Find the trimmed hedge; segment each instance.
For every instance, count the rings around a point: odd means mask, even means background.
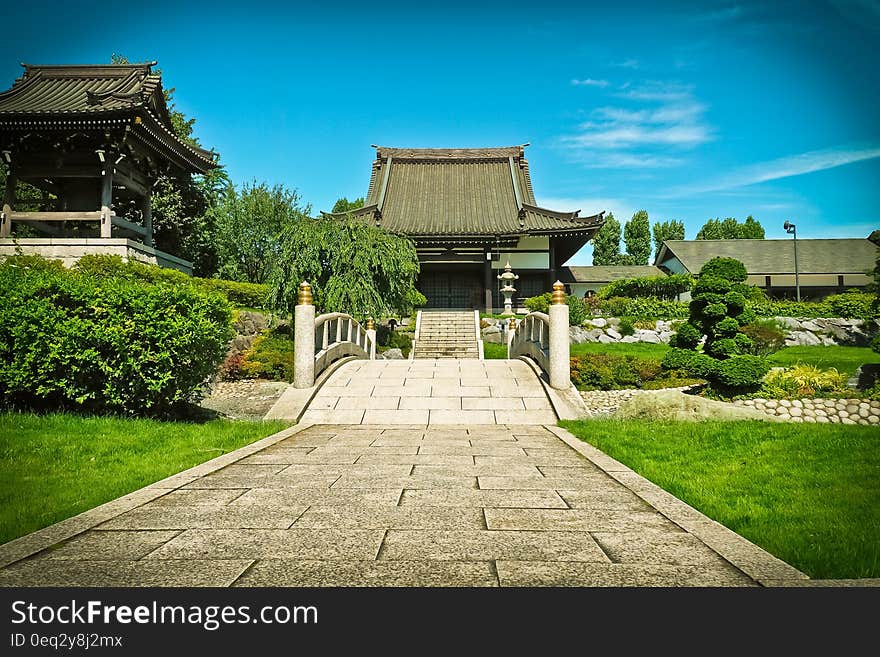
[[[624,297],[631,298],[652,298],[662,300],[674,300],[678,294],[689,291],[693,288],[694,280],[690,274],[674,274],[658,276],[623,279],[610,283],[599,290],[597,294],[600,298]]]
[[[598,310],[602,315],[610,317],[620,317],[625,316],[640,319],[687,319],[689,311],[687,302],[646,298],[612,297],[598,301]]]
[[[54,267],[43,264],[31,265],[15,256],[0,263],[0,395],[6,404],[44,409],[66,408],[86,411],[155,416],[167,415],[194,398],[223,357],[231,334],[231,307],[222,295],[202,291],[191,285],[175,285]]]
[[[168,283],[178,285],[190,285],[205,291],[222,293],[232,305],[256,308],[267,308],[269,288],[265,285],[219,279],[191,277],[180,271],[133,261],[124,261],[119,255],[85,255],[77,261],[75,267],[78,271],[103,277],[119,277],[131,279],[138,279],[154,283]]]

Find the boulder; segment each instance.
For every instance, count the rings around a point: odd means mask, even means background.
[[[791,330],[800,330],[800,323],[797,319],[788,317],[775,317],[774,319],[781,325],[785,328]]]
[[[805,320],[800,323],[800,327],[802,331],[819,332],[823,329],[815,322],[809,320]]]
[[[606,318],[607,326],[617,328],[620,324],[620,320],[621,319],[612,317],[613,318]]]
[[[614,328],[609,327],[606,330],[607,335],[615,340],[621,340],[623,336]]]
[[[381,359],[390,360],[394,359],[395,360],[403,359],[405,358],[400,348],[391,348],[382,353],[380,356]]]
[[[806,346],[814,346],[821,345],[821,341],[817,336],[810,332],[806,331],[792,331],[790,337],[791,340],[793,340],[795,345]]]
[[[613,338],[608,335],[605,334],[601,334],[598,338],[598,342],[605,344],[613,343],[616,342]]]
[[[239,311],[233,323],[233,328],[238,335],[255,335],[268,328],[268,316],[262,313],[251,311]]]
[[[496,325],[499,321],[495,318],[482,318],[480,321],[480,327],[485,328]]]
[[[569,329],[569,334],[570,344],[582,344],[590,341],[589,336],[590,331],[583,330],[584,328],[576,326],[571,326]]]
[[[660,344],[662,341],[659,334],[653,330],[646,330],[640,329],[636,331],[635,336],[639,342],[652,343],[656,344]]]
[[[634,343],[639,342],[638,338],[637,338],[633,335],[629,335],[627,336],[623,336],[620,340],[621,343]]]
[[[594,319],[588,320],[588,324],[596,328],[604,328],[608,323],[606,319],[602,318],[592,318]]]
[[[668,330],[664,330],[659,333],[660,340],[665,344],[668,344],[671,338],[674,334],[674,332]]]
[[[677,390],[662,390],[633,396],[630,400],[623,402],[614,417],[622,419],[694,421],[717,420],[725,421],[732,420],[757,420],[773,422],[779,420],[775,417],[753,408],[726,403],[683,393]]]
[[[500,326],[496,325],[491,325],[481,330],[481,337],[486,342],[501,344],[503,341],[503,334]]]

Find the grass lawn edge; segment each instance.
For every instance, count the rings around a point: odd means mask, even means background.
[[[563,427],[547,425],[550,431],[598,468],[628,489],[674,523],[704,543],[737,568],[763,586],[793,585],[810,579],[806,574],[723,525],[712,519],[584,440],[580,439]]]
[[[201,477],[216,471],[309,428],[312,423],[303,423],[291,426],[261,439],[172,475],[71,517],[11,540],[0,546],[0,568],[3,568],[86,531],[110,519],[164,495]]]

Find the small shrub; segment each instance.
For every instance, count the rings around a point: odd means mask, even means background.
[[[566,295],[566,302],[569,307],[569,325],[574,326],[580,326],[590,315],[587,307],[581,299],[573,295]],[[552,293],[547,293],[528,298],[523,302],[526,308],[532,312],[549,313],[549,308],[552,298]]]
[[[785,343],[785,332],[781,325],[774,319],[756,320],[743,326],[739,327],[739,331],[749,337],[752,341],[753,346],[749,353],[753,355],[762,356],[767,356],[777,351],[783,347]]]
[[[847,391],[847,376],[838,372],[835,367],[824,370],[808,364],[798,363],[795,367],[784,370],[774,370],[765,377],[761,389],[761,394],[776,398],[839,394]]]
[[[619,333],[623,336],[627,336],[634,335],[636,330],[635,323],[633,319],[629,317],[621,317],[619,325],[617,329]]]
[[[700,379],[705,379],[708,377],[715,365],[716,360],[709,356],[689,349],[673,348],[666,353],[662,362],[662,366],[664,370],[683,373],[690,377],[694,377]]]
[[[659,388],[683,385],[677,375],[666,371],[658,360],[629,356],[606,354],[586,354],[571,358],[571,378],[576,387],[583,390],[601,389],[601,390],[642,388],[646,387]]]
[[[876,295],[855,291],[851,291],[840,294],[830,296],[825,299],[825,303],[830,307],[832,317],[863,319],[869,319],[876,316]]]
[[[548,313],[552,293],[548,293],[527,298],[523,302],[525,306],[529,311],[534,312]]]
[[[748,355],[735,355],[723,360],[718,359],[706,377],[714,390],[723,394],[738,394],[752,392],[758,389],[761,385],[762,379],[769,369],[769,365],[764,358]]]
[[[294,373],[294,342],[288,337],[276,335],[273,331],[268,331],[256,337],[252,345],[243,354],[238,368],[243,378],[263,378],[282,381],[293,381]]]

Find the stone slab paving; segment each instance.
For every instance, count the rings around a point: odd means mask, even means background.
[[[802,582],[802,574],[647,482],[624,466],[554,426],[529,425],[302,425],[136,492],[0,548],[0,586],[742,586]]]
[[[532,369],[521,360],[420,359],[416,360],[358,360],[347,363],[332,373],[310,402],[300,422],[379,425],[534,424],[555,423],[557,419],[543,386]]]

